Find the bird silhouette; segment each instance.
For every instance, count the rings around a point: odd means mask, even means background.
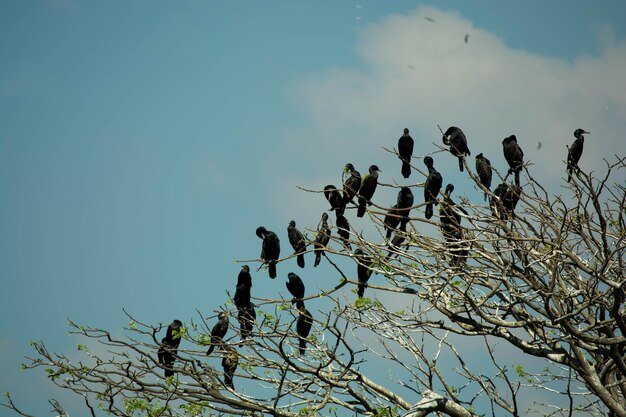
[[[359,195],[359,204],[357,212],[357,217],[363,217],[365,213],[366,207],[366,203],[371,205],[371,200],[377,187],[378,181],[378,173],[381,172],[376,165],[371,165],[369,169],[369,173],[363,177],[361,185],[358,193]]]
[[[517,142],[517,139],[515,135],[512,135],[502,140],[503,148],[503,152],[506,160],[510,168],[509,173],[515,173],[515,185],[519,187],[520,183],[519,175],[522,169],[523,165],[523,160],[524,154]]]
[[[465,135],[460,128],[454,126],[450,126],[444,134],[442,138],[444,144],[449,145],[451,154],[458,158],[458,162],[460,171],[463,172],[464,169],[463,164],[463,158],[466,156],[470,156],[471,154],[468,147],[467,142]]]
[[[490,161],[486,158],[481,153],[476,156],[476,170],[478,174],[481,184],[486,188],[490,190],[491,183],[492,179],[492,169]],[[486,191],[484,194],[484,200],[488,199]]]
[[[441,175],[434,167],[434,162],[432,157],[428,156],[424,158],[424,164],[427,166],[429,173],[426,180],[424,188],[424,197],[426,205],[425,216],[429,220],[433,214],[433,204],[438,204],[437,197],[441,189],[443,180]]]
[[[402,162],[401,172],[404,178],[409,178],[411,172],[411,168],[410,164],[414,146],[414,141],[409,134],[409,129],[405,127],[403,135],[399,138],[398,143],[398,148],[399,158]]]
[[[211,330],[210,345],[209,349],[207,351],[207,355],[211,354],[216,346],[223,344],[223,339],[227,332],[229,327],[229,323],[228,314],[225,312],[220,312],[218,315],[218,321]]]
[[[296,227],[296,222],[292,220],[289,223],[287,230],[288,237],[289,241],[297,256],[297,263],[300,268],[305,268],[305,263],[304,253],[306,250],[306,241],[303,235]]]
[[[261,226],[256,229],[256,235],[264,241],[262,243],[261,260],[268,264],[268,271],[270,278],[274,279],[276,276],[276,262],[279,258],[280,254],[280,240],[274,232],[268,230]]]
[[[576,139],[568,150],[567,161],[567,167],[568,177],[567,181],[570,182],[571,180],[572,173],[574,170],[579,171],[578,163],[582,155],[584,143],[584,138],[583,134],[591,134],[583,129],[576,129],[574,135]]]
[[[327,223],[328,217],[328,213],[323,213],[321,221],[321,226],[318,230],[314,243],[315,258],[314,267],[318,266],[321,260],[321,257],[324,252],[324,248],[328,245],[331,235],[331,231]]]

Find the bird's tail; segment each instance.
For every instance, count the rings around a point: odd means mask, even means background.
[[[459,168],[462,173],[464,170],[463,162],[463,158],[460,156],[459,155],[458,160]]]
[[[318,249],[315,253],[315,258],[314,267],[316,267],[320,264],[321,260],[321,258],[323,251],[319,250]]]
[[[277,275],[276,266],[276,262],[274,261],[269,261],[268,266],[269,274],[270,278],[274,279]]]
[[[386,239],[388,240],[390,239],[393,232],[392,228],[388,226],[386,234]]]
[[[363,298],[365,289],[365,284],[363,284],[359,283],[358,286],[357,294],[359,298]]]
[[[234,390],[233,380],[233,376],[231,374],[227,373],[225,373],[224,378],[224,384]]]
[[[426,204],[425,215],[426,219],[430,219],[433,215],[433,203],[431,202]]]
[[[411,173],[411,168],[409,163],[405,161],[403,161],[402,164],[401,172],[404,178],[409,178],[409,177]]]
[[[306,350],[306,339],[304,338],[300,338],[299,343],[299,350],[301,355],[304,355]]]
[[[305,267],[305,263],[304,254],[299,254],[297,257],[297,263],[300,268],[304,268]]]
[[[484,201],[488,200],[487,199],[488,194],[485,192],[484,195]]]
[[[366,201],[364,198],[360,197],[359,198],[359,203],[357,213],[357,217],[361,218],[362,217],[364,216],[366,207]]]
[[[213,345],[212,343],[207,351],[207,356],[209,356],[213,351],[215,347],[214,343]]]
[[[170,369],[165,369],[164,376],[165,374],[165,378],[166,378],[170,377],[174,375],[174,371]]]
[[[573,169],[571,165],[568,164],[567,170],[568,174],[567,183],[571,182],[572,169]]]
[[[517,170],[515,172],[515,183],[518,188],[520,185],[520,177],[519,179],[520,172],[521,171]]]

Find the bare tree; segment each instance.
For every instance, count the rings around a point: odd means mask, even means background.
[[[224,370],[205,359],[212,321],[201,313],[177,334],[184,339],[175,354],[174,377],[163,378],[164,366],[158,363],[159,333],[165,328],[132,318],[125,337],[117,337],[105,330],[69,323],[73,332],[105,347],[105,354],[94,354],[83,344],[84,361],[71,360],[67,355],[49,352],[43,342],[34,343],[35,354],[26,367],[45,369],[53,383],[84,397],[86,409],[93,417],[103,412],[115,415],[182,416],[232,415],[309,416],[318,415],[427,416],[526,415],[530,408],[541,415],[626,416],[626,341],[624,253],[626,235],[624,182],[612,183],[623,176],[626,159],[617,157],[614,162],[606,162],[606,171],[600,178],[581,172],[556,196],[539,183],[526,167],[522,190],[508,185],[508,194],[495,194],[483,186],[466,160],[462,160],[469,180],[491,199],[487,203],[439,198],[440,210],[451,210],[457,220],[443,227],[436,215],[429,221],[420,216],[423,204],[413,205],[408,226],[396,229],[392,240],[385,239],[384,215],[407,217],[374,200],[367,213],[380,238],[372,240],[352,230],[349,241],[352,248],[360,248],[364,254],[356,257],[334,227],[324,255],[341,281],[336,286],[304,297],[303,302],[324,299],[324,311],[310,309],[313,324],[304,355],[300,353],[296,324],[302,312],[285,299],[254,299],[258,315],[251,336],[242,341],[235,322],[217,354],[236,366],[234,389],[223,383]],[[357,298],[344,289],[358,287],[357,266],[359,262],[378,278],[369,282],[366,296],[375,288],[380,298]],[[3,405],[20,414],[29,415],[7,398]],[[426,173],[414,165],[412,169],[424,178]],[[232,303],[223,307],[236,317]],[[294,262],[292,254],[278,262]],[[60,404],[52,402],[57,412],[63,412]],[[423,184],[412,185],[417,191]]]

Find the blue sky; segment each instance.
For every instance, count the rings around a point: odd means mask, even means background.
[[[533,154],[547,182],[556,182],[562,173],[548,163],[572,141],[574,128],[585,128],[604,145],[587,150],[582,162],[597,168],[606,149],[623,154],[626,108],[625,3],[584,1],[522,2],[272,2],[85,2],[70,0],[0,2],[0,328],[0,391],[9,391],[39,416],[48,411],[47,397],[65,398],[38,373],[19,371],[30,340],[43,338],[52,350],[71,351],[77,342],[67,336],[66,319],[117,330],[125,324],[122,307],[142,318],[162,322],[193,317],[196,308],[209,312],[224,302],[240,267],[232,260],[257,257],[261,246],[253,231],[260,224],[278,232],[286,252],[286,226],[290,219],[314,228],[326,203],[296,190],[295,185],[318,187],[338,180],[343,163],[351,161],[363,172],[372,163],[399,168],[379,147],[394,146],[404,126],[410,127],[421,153],[431,152],[437,124],[467,127],[471,150],[495,144],[491,161],[503,165],[498,142],[512,130],[531,145],[542,140],[547,151]],[[263,273],[255,274],[257,295],[271,296],[284,289],[281,279],[271,282]],[[323,283],[310,268],[301,277]],[[461,41],[466,33],[471,34],[467,46]]]

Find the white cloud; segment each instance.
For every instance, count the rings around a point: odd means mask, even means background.
[[[306,153],[315,159],[320,172],[339,172],[345,162],[358,162],[357,168],[364,172],[371,163],[378,163],[384,172],[383,178],[399,178],[400,165],[396,159],[380,150],[380,146],[395,147],[403,127],[409,127],[416,144],[414,155],[422,156],[435,150],[431,142],[441,143],[437,123],[444,129],[451,125],[461,126],[466,133],[473,156],[482,151],[500,171],[507,168],[502,153],[501,139],[515,133],[527,159],[537,164],[531,171],[544,181],[555,185],[565,173],[566,146],[572,143],[574,129],[581,128],[591,131],[580,164],[584,170],[603,168],[602,158],[618,153],[624,154],[624,136],[626,122],[626,43],[618,44],[599,36],[602,49],[598,56],[581,56],[571,62],[510,48],[497,36],[453,12],[445,12],[429,7],[421,7],[406,15],[393,15],[379,22],[365,26],[356,49],[365,64],[362,68],[331,68],[320,74],[311,74],[300,80],[294,93],[311,117],[311,124],[301,129],[308,141],[291,141],[288,150]],[[456,161],[447,154],[436,157],[436,165],[443,175],[454,181]],[[426,16],[436,19],[434,23],[427,21]],[[470,34],[468,43],[463,42],[466,34]],[[541,151],[537,150],[538,141],[542,143]]]

